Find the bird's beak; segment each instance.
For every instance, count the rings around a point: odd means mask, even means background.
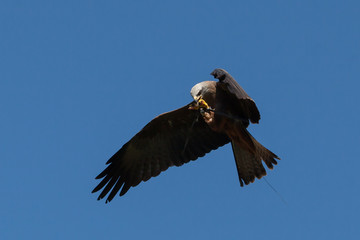
[[[202,97],[200,96],[195,96],[194,99],[196,102],[197,104],[198,102]]]

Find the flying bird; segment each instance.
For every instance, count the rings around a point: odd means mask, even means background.
[[[159,115],[150,122],[107,161],[108,166],[95,178],[103,180],[94,188],[93,193],[102,190],[97,200],[103,199],[108,194],[106,202],[110,202],[119,191],[122,197],[129,189],[158,175],[172,166],[180,166],[198,158],[230,142],[232,147],[237,169],[239,180],[241,186],[247,185],[266,175],[266,171],[262,163],[262,160],[270,170],[277,164],[279,157],[259,143],[247,130],[249,123],[258,123],[260,119],[260,114],[255,103],[229,73],[222,69],[216,69],[210,74],[220,81],[206,81],[196,84],[190,91],[194,101],[176,110]]]

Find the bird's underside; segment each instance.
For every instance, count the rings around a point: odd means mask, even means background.
[[[103,180],[94,188],[93,193],[103,189],[98,198],[98,201],[108,195],[106,202],[110,202],[119,191],[122,197],[130,188],[136,186],[142,181],[146,181],[172,166],[178,166],[203,156],[207,153],[231,142],[238,173],[240,183],[242,187],[267,174],[261,161],[264,161],[268,168],[272,169],[278,157],[255,140],[251,134],[246,129],[250,122],[257,123],[260,119],[260,115],[255,103],[229,74],[225,70],[215,69],[211,74],[220,81],[208,81],[199,83],[192,88],[191,94],[195,101],[179,109],[159,115],[151,121],[116,153],[108,160],[106,169],[95,178]]]

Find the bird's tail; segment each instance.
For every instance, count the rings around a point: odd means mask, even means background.
[[[266,171],[262,163],[263,160],[269,169],[273,169],[273,165],[276,165],[277,163],[276,159],[281,159],[279,157],[259,143],[244,127],[241,131],[242,131],[242,135],[244,134],[248,136],[244,139],[248,139],[251,140],[251,143],[244,144],[244,141],[231,141],[233,151],[238,173],[240,184],[242,186],[247,185],[255,180],[255,177],[259,179],[266,175]],[[251,146],[251,148],[248,147]]]

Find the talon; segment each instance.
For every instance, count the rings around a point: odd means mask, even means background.
[[[196,104],[189,105],[188,109],[193,110],[200,110],[198,109],[202,110],[202,111],[211,109],[209,105],[207,104],[205,100],[204,101],[201,97],[197,100]]]
[[[194,105],[191,105],[187,108],[190,110],[199,110],[200,108],[201,107],[197,104],[192,104]]]
[[[209,109],[210,108],[208,104],[207,105],[206,101],[201,98],[202,99],[199,99],[198,103],[200,108],[202,108]]]

